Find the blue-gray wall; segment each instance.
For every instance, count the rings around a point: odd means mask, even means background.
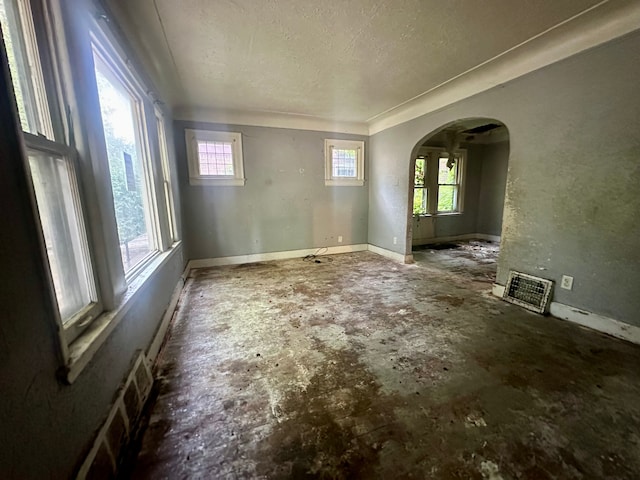
[[[636,32],[434,112],[376,134],[370,138],[369,243],[404,254],[410,252],[411,242],[407,226],[410,218],[408,191],[411,151],[425,135],[455,120],[480,117],[494,118],[506,124],[510,135],[510,150],[498,282],[504,283],[511,268],[559,281],[564,273],[575,278],[572,292],[555,288],[554,300],[640,326],[640,223],[638,217],[640,202],[640,98],[637,91],[640,74],[640,32]],[[393,245],[393,236],[406,239],[403,244]]]
[[[367,138],[362,136],[302,130],[198,123],[174,121],[183,216],[184,235],[190,260],[322,247],[339,245],[337,236],[343,236],[342,245],[367,243],[368,201],[368,181],[362,187],[328,187],[324,185],[324,138],[365,140],[365,179],[368,179]],[[242,132],[244,167],[246,185],[241,187],[193,186],[189,184],[184,128]]]

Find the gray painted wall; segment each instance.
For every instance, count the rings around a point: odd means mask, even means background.
[[[370,138],[370,166],[369,243],[403,254],[410,252],[411,240],[408,236],[409,204],[409,163],[413,147],[428,133],[455,120],[473,117],[495,118],[504,123],[510,131],[510,154],[498,282],[505,283],[509,269],[540,275],[558,282],[564,273],[575,277],[573,291],[555,289],[554,300],[640,326],[640,297],[637,293],[640,282],[640,224],[638,217],[640,206],[640,98],[637,92],[637,80],[640,76],[640,31],[626,36],[437,111],[376,134]],[[407,239],[404,244],[393,245],[392,236]]]
[[[0,479],[70,479],[90,447],[96,432],[105,419],[117,391],[129,370],[136,351],[148,347],[181,274],[185,263],[181,249],[153,277],[139,298],[73,385],[65,385],[57,379],[57,370],[61,366],[54,320],[54,301],[46,280],[46,272],[39,240],[38,225],[33,210],[20,149],[18,132],[13,113],[15,106],[8,98],[7,73],[0,70],[0,117],[3,126],[0,130],[0,197],[2,221],[0,248],[0,261],[3,266],[3,274],[0,279],[0,439]]]
[[[502,224],[509,156],[509,142],[505,141],[499,143],[482,145],[482,166],[478,204],[477,223],[476,232],[500,237]]]
[[[199,259],[313,248],[339,245],[337,236],[343,236],[342,245],[367,243],[368,186],[358,187],[325,187],[324,182],[324,138],[367,140],[367,137],[322,132],[260,127],[219,125],[177,121],[174,125],[182,200],[184,235],[190,259]],[[189,184],[184,128],[236,131],[242,133],[244,165],[246,185],[242,187],[193,186]],[[365,142],[365,178],[368,178],[368,146]]]

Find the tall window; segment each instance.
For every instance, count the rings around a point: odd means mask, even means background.
[[[422,215],[427,214],[427,201],[428,189],[426,185],[426,160],[424,156],[420,156],[415,160],[414,180],[413,215]]]
[[[460,162],[458,158],[452,158],[450,153],[445,155],[440,155],[438,159],[438,195],[437,212],[452,212],[457,211],[458,203],[459,175],[458,174],[459,170],[458,166]]]
[[[165,128],[164,118],[161,112],[156,110],[155,114],[159,145],[159,149],[162,167],[162,176],[167,215],[167,219],[169,230],[169,238],[171,244],[178,239],[176,227],[175,211],[171,181],[171,177],[169,164],[168,147]]]
[[[72,341],[86,324],[85,319],[93,317],[101,308],[98,298],[96,284],[84,222],[82,204],[80,197],[76,172],[77,153],[58,132],[64,131],[58,107],[60,96],[56,78],[46,78],[43,72],[53,72],[51,51],[39,49],[38,44],[46,44],[47,38],[38,38],[34,22],[45,22],[44,18],[35,18],[28,0],[0,0],[0,18],[18,111],[28,155],[27,159],[49,266],[50,276],[63,330],[62,335],[68,341]]]
[[[94,58],[104,134],[106,146],[121,255],[125,273],[130,273],[151,254],[156,251],[153,211],[150,207],[151,203],[149,184],[148,164],[143,145],[143,121],[140,100],[124,80],[107,64],[106,60],[94,49]]]
[[[413,200],[413,215],[433,215],[441,213],[462,213],[462,187],[465,157],[467,153],[463,150],[459,150],[452,155],[439,148],[430,147],[422,149],[415,162]]]

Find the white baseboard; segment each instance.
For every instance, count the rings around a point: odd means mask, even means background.
[[[553,316],[612,336],[621,339],[640,345],[640,327],[632,325],[607,317],[557,302],[551,302],[549,312]],[[506,286],[497,284],[493,284],[492,291],[493,295],[502,298]]]
[[[316,254],[319,250],[321,255],[332,254],[347,253],[361,251],[365,251],[369,248],[367,244],[352,244],[354,245],[335,246],[323,248],[317,248],[287,251],[272,252],[225,257],[191,260],[187,263],[189,269],[241,264],[265,261],[279,260],[295,258],[301,258],[309,255]]]
[[[480,240],[490,241],[492,242],[499,243],[502,237],[498,236],[480,233],[473,233],[471,234],[465,234],[461,235],[440,237],[428,238],[415,238],[412,243],[414,247],[415,246],[443,243],[455,241]]]
[[[189,262],[175,287],[166,310],[163,316],[159,327],[154,337],[152,342],[147,351],[146,355],[148,363],[153,366],[164,340],[181,294],[189,274],[190,270]]]
[[[383,256],[398,262],[408,264],[413,263],[413,255],[411,254],[406,255],[388,250],[371,244],[368,245],[368,250],[379,255]]]
[[[550,313],[554,316],[577,324],[636,344],[640,344],[640,327],[628,324],[623,322],[574,307],[556,302],[551,302],[550,307]]]
[[[500,298],[503,298],[504,292],[506,287],[504,285],[496,284],[494,283],[492,287],[492,294]]]

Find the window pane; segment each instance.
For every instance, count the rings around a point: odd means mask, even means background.
[[[227,142],[203,141],[198,139],[197,143],[198,147],[199,175],[224,176],[234,176],[234,170],[232,148],[232,144]]]
[[[16,98],[21,125],[23,130],[36,135],[41,134],[53,141],[53,134],[38,51],[33,22],[27,2],[16,0],[0,0],[0,23],[2,27],[3,38],[7,52],[14,91]]]
[[[415,167],[414,186],[424,186],[425,184],[426,162],[424,158],[416,159]]]
[[[413,213],[414,215],[427,214],[427,188],[414,188]]]
[[[457,186],[450,185],[440,185],[438,191],[438,211],[440,212],[455,211],[457,203]]]
[[[173,195],[171,187],[171,183],[167,144],[163,117],[157,115],[156,118],[158,132],[158,136],[162,167],[165,198],[168,219],[169,233],[171,241],[177,240],[175,225]]]
[[[450,169],[447,164],[448,164],[449,160],[447,157],[439,157],[438,184],[456,184],[457,174],[457,168],[458,162],[455,160],[453,164]]]
[[[357,176],[356,170],[357,150],[355,149],[342,149],[332,148],[332,173],[333,177],[345,177],[356,178]]]
[[[75,181],[69,161],[62,158],[35,151],[29,151],[29,161],[44,238],[52,276],[61,317],[64,322],[96,299],[91,273],[91,267],[86,242],[86,237],[78,198],[75,192]]]
[[[147,184],[136,131],[139,131],[139,121],[135,101],[123,86],[101,61],[96,58],[96,73],[103,125],[106,144],[120,247],[125,273],[129,271],[153,251],[148,206]]]

